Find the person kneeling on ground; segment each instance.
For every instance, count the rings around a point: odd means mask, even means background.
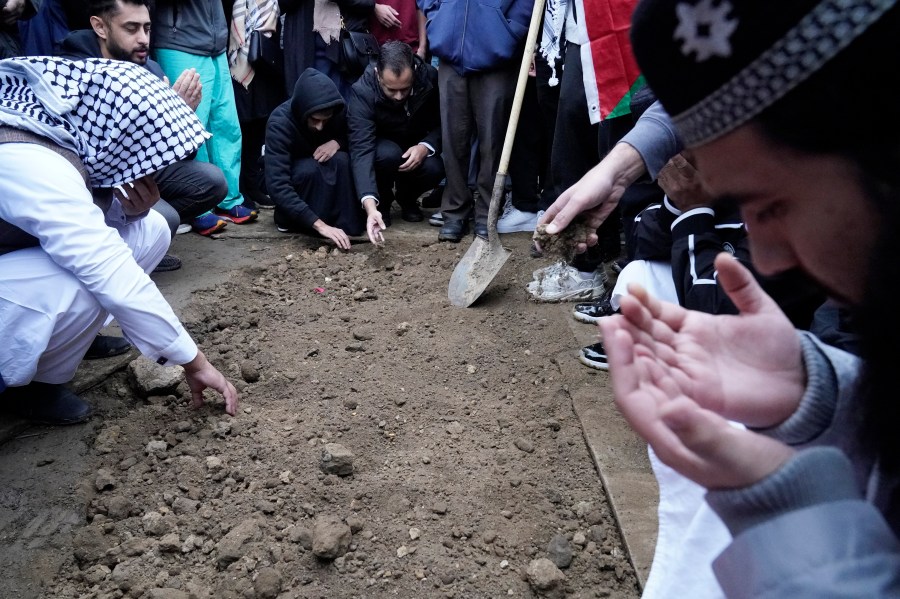
[[[129,62],[92,59],[77,62],[53,57],[14,58],[0,62],[0,314],[4,343],[0,345],[0,371],[7,387],[0,395],[1,412],[49,424],[73,424],[90,418],[91,407],[62,385],[71,380],[84,354],[110,314],[142,354],[162,365],[183,364],[195,407],[203,404],[203,389],[213,388],[224,396],[226,413],[237,413],[238,391],[202,354],[148,275],[168,249],[170,235],[164,217],[148,208],[160,198],[152,173],[193,152],[208,136],[193,113],[170,87],[142,67]]]
[[[369,67],[351,89],[348,113],[351,165],[357,192],[362,203],[376,203],[386,225],[391,225],[391,206],[395,198],[400,206],[402,220],[419,223],[424,217],[417,203],[417,197],[437,186],[444,177],[444,168],[441,156],[441,121],[436,69],[414,54],[411,47],[404,42],[392,41],[383,45],[377,62]]]
[[[267,125],[265,159],[266,186],[275,205],[274,221],[281,232],[297,231],[329,238],[341,249],[350,250],[350,236],[358,236],[367,230],[372,243],[381,243],[384,223],[373,203],[366,207],[367,213],[355,198],[347,150],[347,128],[344,101],[331,79],[315,69],[307,68],[298,79],[292,97],[274,110]]]

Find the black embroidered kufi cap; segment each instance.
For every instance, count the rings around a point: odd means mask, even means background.
[[[639,65],[649,84],[672,118],[687,147],[701,145],[722,136],[753,118],[808,78],[882,17],[897,1],[890,0],[641,0],[634,12],[631,31],[633,48]]]

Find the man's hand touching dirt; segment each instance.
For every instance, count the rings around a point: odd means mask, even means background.
[[[546,234],[556,235],[570,224],[576,216],[582,215],[582,221],[586,226],[594,231],[604,222],[615,209],[626,189],[644,173],[646,169],[640,154],[631,146],[625,143],[618,143],[600,163],[585,174],[577,183],[565,190],[546,211],[537,225],[547,225]],[[580,243],[574,248],[577,253],[585,252],[588,247],[598,244],[597,233],[591,233],[585,243]]]
[[[237,413],[239,395],[233,384],[228,381],[206,358],[204,354],[198,350],[197,356],[190,362],[183,365],[187,382],[192,394],[192,405],[197,409],[204,405],[203,391],[207,388],[212,388],[221,394],[225,401],[225,412],[233,416]]]

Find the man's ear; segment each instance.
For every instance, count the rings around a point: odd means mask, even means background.
[[[97,36],[105,40],[107,39],[107,31],[106,24],[102,18],[98,16],[91,16],[90,21],[92,28]]]

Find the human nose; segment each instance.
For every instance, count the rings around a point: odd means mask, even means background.
[[[764,276],[771,276],[791,270],[800,265],[790,245],[785,241],[779,239],[773,235],[765,235],[750,232],[749,235],[751,256],[753,264],[758,273]]]

